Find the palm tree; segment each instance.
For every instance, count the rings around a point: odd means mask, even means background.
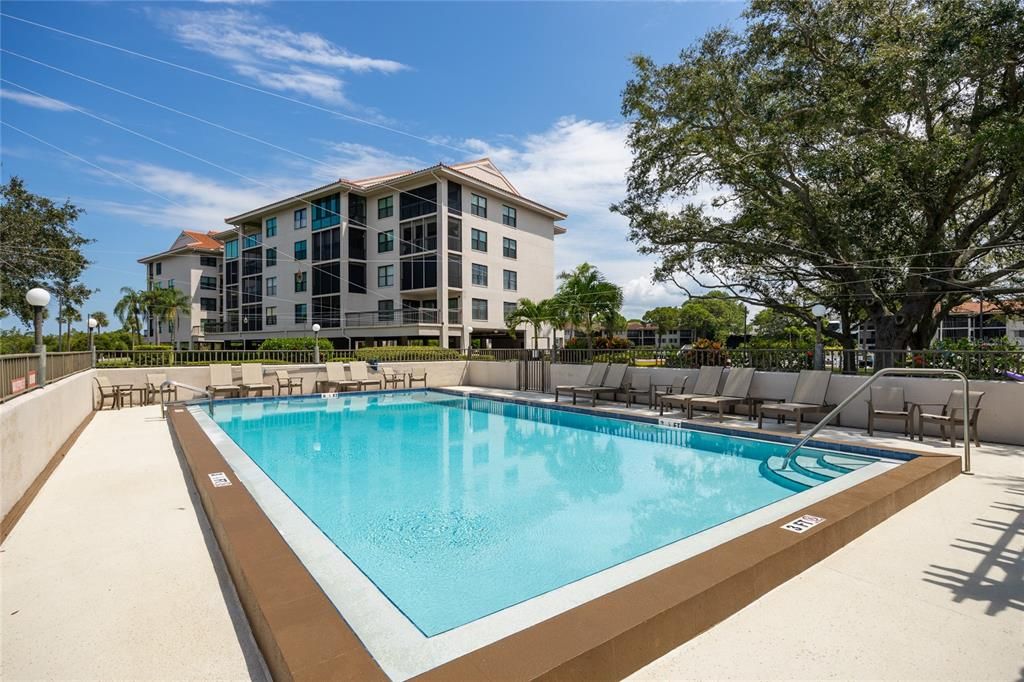
[[[97,331],[100,332],[104,328],[109,326],[109,320],[105,312],[101,311],[97,311],[90,314],[91,318],[96,320],[97,324]]]
[[[168,324],[169,328],[173,325],[173,329],[180,330],[180,318],[182,313],[191,310],[192,300],[186,293],[175,288],[163,289],[163,318]],[[175,344],[175,336],[172,335],[172,344]],[[191,328],[188,333],[191,334]]]
[[[515,328],[522,324],[530,324],[533,328],[534,348],[539,348],[538,339],[541,327],[550,317],[551,299],[545,299],[535,302],[528,298],[521,298],[517,303],[516,308],[509,312],[504,320],[511,336],[515,336]]]
[[[147,292],[136,290],[129,287],[122,287],[120,291],[123,297],[115,304],[114,313],[132,335],[132,347],[134,347],[137,338],[141,344],[141,317],[145,309],[146,298]]]
[[[571,271],[561,272],[558,277],[561,282],[555,297],[558,303],[574,326],[581,326],[588,336],[588,350],[593,350],[593,331],[595,324],[601,319],[617,314],[623,303],[622,289],[609,281],[591,264],[584,262]]]

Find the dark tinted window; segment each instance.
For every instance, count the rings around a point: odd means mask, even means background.
[[[437,184],[431,184],[409,191],[400,193],[400,219],[404,220],[436,212],[437,208]]]

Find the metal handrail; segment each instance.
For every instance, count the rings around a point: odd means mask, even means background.
[[[195,394],[199,394],[206,396],[211,406],[213,402],[213,394],[206,390],[178,381],[168,379],[161,383],[160,388],[164,389],[172,387],[180,387],[191,391]],[[182,400],[171,401],[171,403],[165,403],[163,398],[164,394],[161,389],[161,411],[162,417],[166,417],[166,408],[168,404],[186,402]]]
[[[966,375],[958,370],[950,369],[926,368],[884,368],[879,370],[844,399],[823,418],[809,430],[805,436],[787,452],[784,458],[782,469],[785,469],[793,455],[802,447],[835,416],[855,398],[879,378],[890,375],[904,375],[908,376],[921,375],[937,376],[950,375],[960,378],[963,383],[964,415],[964,431],[963,438],[964,448],[962,472],[966,474],[972,473],[970,469],[970,430],[969,381]],[[951,427],[955,430],[955,419]]]

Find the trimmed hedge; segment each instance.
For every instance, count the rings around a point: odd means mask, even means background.
[[[423,346],[380,346],[378,347],[364,347],[354,351],[355,359],[366,361],[392,362],[411,361],[426,361],[459,360],[465,359],[463,352],[457,349],[448,349],[439,347]],[[351,354],[353,351],[344,351]]]

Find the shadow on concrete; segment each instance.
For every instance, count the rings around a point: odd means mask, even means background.
[[[994,616],[1007,609],[1024,611],[1024,557],[1020,548],[1024,533],[1024,504],[1017,498],[994,501],[990,506],[999,516],[1009,513],[1015,515],[1010,519],[977,518],[971,525],[1000,533],[995,540],[988,542],[960,537],[950,546],[960,550],[977,554],[981,559],[972,571],[932,564],[925,572],[924,581],[950,590],[956,603],[972,600],[987,603],[986,615]],[[1001,477],[1005,493],[1011,495],[1024,495],[1024,477]]]

